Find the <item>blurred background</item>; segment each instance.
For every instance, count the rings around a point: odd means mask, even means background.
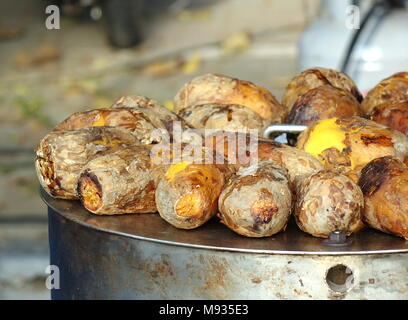
[[[296,73],[308,67],[319,66],[341,69],[354,78],[361,90],[365,92],[379,81],[394,72],[408,70],[408,13],[405,0],[380,1],[368,0],[161,0],[69,0],[52,1],[38,0],[1,0],[0,5],[0,264],[0,299],[49,299],[49,293],[44,284],[48,262],[47,211],[38,194],[38,185],[33,163],[33,151],[40,139],[58,123],[72,113],[80,110],[108,107],[125,94],[139,94],[148,96],[171,108],[174,95],[183,84],[198,75],[210,72],[222,73],[261,84],[280,99],[285,86]],[[51,19],[50,5],[57,5],[59,21]]]

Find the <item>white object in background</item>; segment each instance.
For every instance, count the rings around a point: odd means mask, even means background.
[[[346,72],[353,78],[360,90],[364,92],[370,89],[381,80],[396,72],[403,71],[408,71],[408,9],[395,9],[382,18],[374,17],[370,19],[362,31],[351,55]],[[348,0],[322,0],[323,13],[321,17],[306,28],[299,41],[299,71],[312,67],[318,66],[337,69],[341,67],[353,35],[356,30],[347,28],[346,24],[347,14],[347,8],[352,2]],[[361,1],[360,17],[361,21],[372,1]]]

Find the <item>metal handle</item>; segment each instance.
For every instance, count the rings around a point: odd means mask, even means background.
[[[275,134],[278,133],[296,133],[294,134],[300,133],[306,129],[307,127],[306,125],[286,124],[275,124],[267,127],[264,131],[264,136],[265,138],[269,138]]]

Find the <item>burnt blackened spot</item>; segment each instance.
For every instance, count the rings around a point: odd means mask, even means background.
[[[361,93],[358,89],[358,88],[354,86],[354,87],[351,88],[351,94],[356,98],[359,103],[361,103],[363,101],[363,97]]]
[[[255,225],[259,225],[269,223],[272,219],[272,218],[278,211],[278,209],[276,205],[272,203],[263,204],[259,205],[260,204],[256,203],[255,204],[251,209],[251,214],[254,220],[255,224]]]
[[[97,196],[102,199],[102,186],[99,181],[96,175],[93,173],[88,169],[81,174],[78,185],[77,186],[77,194],[79,197],[82,203],[84,202],[82,191],[84,187],[84,184],[88,183],[92,183],[93,185],[96,189]]]
[[[375,159],[370,162],[362,169],[358,184],[362,191],[364,195],[368,195],[369,196],[376,192],[378,189],[384,182],[387,179],[389,170],[389,165],[393,158],[389,156]]]
[[[374,136],[362,135],[361,138],[362,142],[367,146],[371,144],[377,144],[381,146],[391,146],[393,145],[392,140],[390,137],[382,135]]]

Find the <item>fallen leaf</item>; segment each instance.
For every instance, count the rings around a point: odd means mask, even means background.
[[[96,70],[102,70],[106,69],[109,65],[109,59],[105,58],[97,58],[92,61],[92,67]]]
[[[156,61],[149,64],[143,69],[144,73],[150,75],[150,76],[159,77],[167,76],[174,73],[178,71],[182,65],[182,62],[180,58],[174,58],[176,59],[164,60]]]
[[[22,28],[10,27],[1,26],[0,29],[0,41],[7,40],[11,40],[19,37],[23,34],[23,30]]]
[[[33,63],[36,64],[43,64],[56,60],[60,57],[60,53],[58,49],[58,48],[53,45],[48,43],[44,43],[44,44],[40,46],[39,50],[36,53],[33,58]]]
[[[182,10],[177,16],[177,20],[182,21],[180,22],[191,21],[195,21],[199,20],[202,21],[206,21],[210,19],[211,17],[211,10],[207,8],[206,9],[196,10]]]
[[[28,52],[24,51],[20,51],[13,57],[13,61],[14,65],[18,68],[24,68],[30,66],[32,63],[32,58]]]
[[[16,54],[13,59],[14,64],[19,68],[29,67],[30,66],[48,64],[46,63],[52,62],[56,60],[60,57],[60,53],[58,49],[54,46],[47,43],[45,43],[40,46],[36,52],[32,53],[25,51],[21,51]]]
[[[188,74],[192,74],[194,73],[200,68],[202,59],[201,56],[200,52],[197,51],[192,54],[187,61],[183,64],[182,69],[183,73]]]
[[[252,40],[251,35],[250,33],[245,31],[241,31],[230,36],[223,40],[220,45],[223,52],[227,54],[232,54],[242,52],[246,50],[250,47]]]

